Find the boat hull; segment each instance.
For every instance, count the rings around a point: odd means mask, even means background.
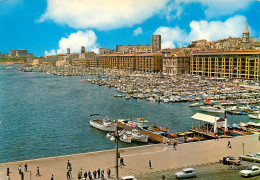
[[[115,124],[109,125],[103,125],[96,122],[94,121],[96,120],[92,120],[91,122],[90,120],[90,125],[93,127],[103,131],[111,132],[115,131]]]

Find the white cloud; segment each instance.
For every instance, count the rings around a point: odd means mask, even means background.
[[[143,32],[143,31],[141,27],[137,27],[139,28],[135,29],[133,34],[135,35],[133,36],[137,36],[144,33]]]
[[[240,0],[239,2],[236,0],[175,0],[168,4],[168,5],[164,10],[166,17],[169,20],[176,18],[176,17],[180,17],[186,5],[188,5],[192,3],[199,3],[203,6],[206,7],[204,12],[207,17],[216,17],[224,15],[231,15],[235,12],[239,10],[243,10],[254,0]]]
[[[56,53],[55,49],[53,49],[49,51],[46,50],[45,52],[45,56],[57,55],[56,54]]]
[[[39,20],[40,23],[48,19],[52,20],[57,23],[69,25],[70,27],[77,28],[95,28],[101,30],[105,30],[114,29],[122,27],[130,27],[136,24],[138,24],[160,12],[170,0],[110,0],[72,0],[47,0],[47,11],[43,14]]]
[[[67,48],[70,48],[70,52],[72,53],[76,52],[79,53],[81,49],[81,46],[85,46],[86,51],[91,51],[98,52],[98,48],[99,46],[97,43],[97,38],[94,32],[95,31],[89,30],[82,31],[80,30],[75,33],[70,34],[67,38],[63,37],[59,42],[59,49],[55,50],[54,49],[49,52],[47,51],[45,51],[45,55],[50,54],[56,53],[57,52],[58,54],[67,52]]]
[[[156,34],[161,34],[162,38],[162,48],[168,48],[181,47],[181,46],[190,44],[190,42],[195,40],[206,39],[207,41],[211,41],[226,38],[230,36],[233,37],[241,37],[245,26],[246,20],[247,19],[243,16],[239,15],[232,17],[223,22],[219,21],[210,21],[212,22],[204,21],[192,21],[189,25],[191,29],[192,30],[188,33],[178,27],[160,27],[153,33]]]

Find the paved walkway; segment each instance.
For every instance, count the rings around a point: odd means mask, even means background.
[[[141,174],[170,169],[195,166],[210,163],[218,162],[219,159],[224,156],[231,155],[237,157],[243,153],[243,148],[242,143],[244,143],[244,154],[260,152],[260,142],[257,135],[249,135],[247,136],[225,139],[205,141],[181,144],[177,146],[177,150],[174,150],[172,146],[166,146],[162,144],[150,145],[145,146],[121,149],[119,151],[125,162],[126,166],[120,167],[119,172],[120,172],[120,176]],[[52,174],[54,174],[54,180],[62,180],[66,179],[66,164],[69,159],[72,164],[72,173],[73,179],[77,179],[77,175],[81,168],[83,172],[96,170],[99,168],[104,169],[106,175],[106,169],[110,168],[114,178],[115,170],[114,168],[115,164],[115,150],[106,150],[108,151],[103,151],[71,155],[47,158],[24,161],[5,163],[0,164],[0,180],[6,180],[6,168],[9,167],[11,180],[16,180],[21,179],[17,169],[20,164],[23,170],[24,165],[27,161],[29,172],[25,172],[25,180],[30,179],[30,172],[32,180],[46,180],[50,179]],[[42,176],[35,176],[37,167],[39,167]],[[226,147],[229,140],[232,146],[232,149]],[[152,169],[149,168],[149,159],[152,163]]]

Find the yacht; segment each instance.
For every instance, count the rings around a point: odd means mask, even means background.
[[[91,126],[100,130],[105,131],[111,132],[115,131],[116,123],[117,122],[113,121],[110,119],[106,117],[107,118],[95,118],[94,120],[90,120],[90,124]],[[98,114],[93,114],[95,115],[89,115],[91,116],[95,116]]]

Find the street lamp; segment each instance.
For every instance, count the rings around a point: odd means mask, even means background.
[[[118,132],[118,127],[116,123],[115,132],[115,147],[116,157],[115,155],[116,161],[115,170],[116,180],[118,180],[118,173],[119,175],[118,170],[118,166],[119,168],[118,163],[118,157],[119,159],[118,154],[119,156],[118,151],[118,141],[119,137]]]

